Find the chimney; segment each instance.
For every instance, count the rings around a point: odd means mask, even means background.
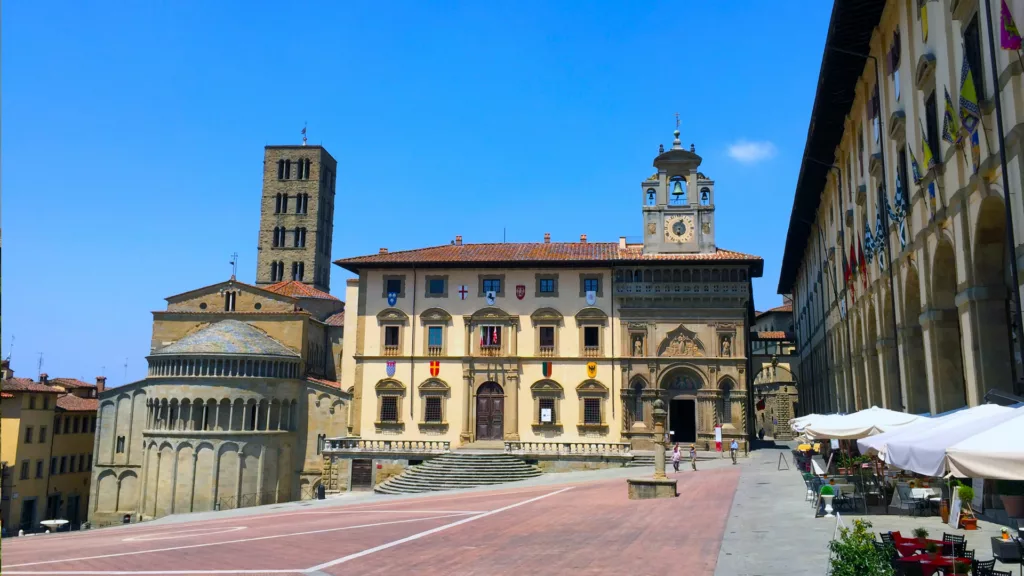
[[[106,376],[96,376],[96,389],[98,394],[105,391]]]
[[[41,384],[48,385],[48,374],[46,373],[41,373],[39,376],[39,380]]]
[[[624,236],[620,236],[619,239],[619,248],[623,250],[627,248],[627,244],[626,237]]]
[[[379,254],[388,254],[388,249],[385,247],[383,247],[379,249]]]
[[[581,234],[580,237],[580,242],[583,243],[587,243],[587,235],[585,234]]]
[[[550,243],[551,240],[550,233],[545,233],[544,236],[544,243]]]
[[[2,371],[2,375],[0,375],[4,379],[10,379],[14,377],[14,373],[10,366],[10,361],[6,359],[2,361],[2,366],[0,366],[0,371]]]
[[[461,246],[463,243],[463,238],[460,234],[455,237],[455,245]]]

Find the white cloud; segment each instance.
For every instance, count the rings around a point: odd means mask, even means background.
[[[729,146],[728,152],[729,156],[741,163],[748,164],[753,164],[773,157],[776,153],[776,148],[774,144],[768,141],[758,142],[749,142],[742,139]]]

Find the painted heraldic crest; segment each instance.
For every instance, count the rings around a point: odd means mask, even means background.
[[[431,377],[437,377],[439,373],[439,361],[431,361],[429,367]]]
[[[396,294],[398,293],[390,292],[387,295],[387,302],[389,306],[393,306],[396,304],[398,295]]]
[[[517,299],[521,300],[525,297],[526,293],[526,285],[517,285],[515,294],[516,294]]]
[[[596,291],[586,291],[585,297],[586,299],[586,303],[591,306],[595,305],[596,301]]]
[[[595,378],[597,374],[597,366],[596,362],[588,362],[586,366],[587,374],[587,378]]]
[[[386,366],[386,373],[389,378],[394,377],[396,370],[396,361],[387,361]]]
[[[492,290],[493,291],[487,291],[486,294],[486,303],[489,305],[493,305],[495,304],[496,296],[496,292]]]

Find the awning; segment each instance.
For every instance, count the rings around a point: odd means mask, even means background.
[[[918,428],[887,442],[885,462],[898,468],[924,475],[937,477],[945,475],[946,470],[945,463],[946,449],[953,445],[1016,416],[1014,409],[992,404],[986,404],[953,413],[940,419],[938,425],[922,429]],[[1024,437],[1017,437],[1018,444],[1024,444]]]
[[[858,439],[857,444],[861,454],[877,454],[880,459],[884,460],[887,452],[887,444],[906,435],[929,429],[939,425],[953,414],[933,418],[923,417],[907,425],[894,428],[880,434]]]
[[[949,447],[946,451],[945,464],[951,474],[960,477],[1002,479],[1007,480],[1024,480],[1024,409],[1016,408],[1013,417],[961,441]]]
[[[848,415],[831,415],[816,420],[804,429],[804,433],[810,438],[815,439],[824,438],[853,440],[882,433],[898,427],[907,425],[920,419],[920,416],[899,412],[877,407],[873,407]]]

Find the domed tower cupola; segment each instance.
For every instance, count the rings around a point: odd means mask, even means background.
[[[702,160],[691,143],[688,151],[681,144],[678,118],[671,149],[665,151],[662,145],[654,162],[657,172],[642,183],[644,230],[644,253],[706,253],[715,251],[713,219],[714,207],[714,183],[697,170]]]

